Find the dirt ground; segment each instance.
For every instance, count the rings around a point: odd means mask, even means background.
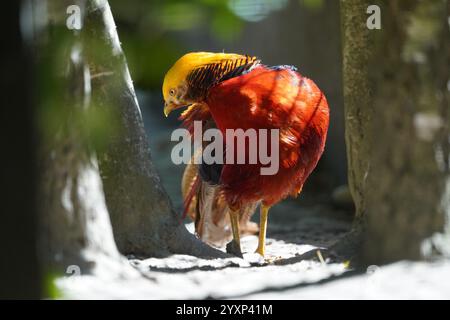
[[[343,264],[329,264],[311,260],[304,260],[302,254],[317,248],[327,247],[336,237],[344,233],[350,227],[347,222],[320,217],[313,211],[304,210],[298,214],[296,219],[289,218],[289,225],[283,220],[288,218],[281,211],[292,212],[288,203],[278,207],[273,213],[274,219],[269,223],[266,260],[253,253],[257,245],[257,236],[247,236],[242,239],[244,259],[236,258],[207,260],[185,255],[175,255],[165,258],[153,258],[142,260],[129,256],[127,263],[140,272],[134,273],[124,266],[114,275],[113,268],[108,271],[108,266],[100,267],[98,272],[94,275],[75,277],[68,277],[60,280],[58,284],[66,298],[72,298],[165,299],[198,299],[213,298],[217,299],[242,298],[249,298],[253,295],[266,294],[295,289],[304,285],[315,283],[343,274],[346,270]],[[188,229],[193,230],[192,223],[187,225]]]
[[[272,260],[266,263],[252,253],[256,246],[257,240],[254,235],[243,238],[244,259],[236,258],[207,260],[185,255],[175,255],[161,259],[153,258],[142,260],[130,257],[119,267],[114,263],[104,263],[94,275],[69,276],[58,280],[57,285],[65,299],[302,299],[450,299],[450,265],[450,261],[420,262],[409,262],[405,261],[385,266],[371,266],[364,273],[356,273],[342,263],[322,263],[316,260],[302,259],[301,254],[330,242],[326,235],[333,236],[346,227],[342,222],[305,217],[292,224],[289,229],[272,224],[269,228],[267,251]]]

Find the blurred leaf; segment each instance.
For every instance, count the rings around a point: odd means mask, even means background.
[[[234,14],[229,11],[222,10],[217,12],[213,17],[211,30],[213,34],[223,41],[230,41],[238,34],[239,34],[243,26],[243,24],[241,20],[237,18]]]
[[[169,30],[182,30],[194,28],[199,26],[204,20],[204,13],[202,7],[191,3],[185,2],[187,3],[177,3],[165,5],[160,12],[155,12],[154,17],[159,24],[162,29]]]
[[[131,75],[135,83],[140,87],[153,88],[159,90],[165,73],[168,69],[179,57],[184,51],[181,49],[172,42],[168,41],[164,38],[154,39],[150,41],[141,41],[139,38],[127,37],[124,43],[124,50],[127,56],[127,60],[129,65]]]
[[[228,0],[228,6],[235,14],[243,19],[251,22],[255,22],[260,21],[267,17],[271,12],[283,9],[288,4],[289,0]]]
[[[61,299],[63,296],[62,292],[59,289],[56,284],[56,280],[60,277],[55,273],[48,273],[44,278],[44,297],[48,299]]]
[[[66,124],[63,120],[68,113],[68,108],[63,102],[65,98],[66,89],[69,85],[65,75],[68,69],[68,60],[70,44],[71,44],[66,35],[66,29],[54,27],[49,29],[52,41],[39,51],[37,70],[38,79],[36,81],[38,87],[36,91],[39,108],[37,114],[37,125],[44,139],[50,140],[53,139],[57,132],[64,128]]]
[[[438,35],[441,30],[442,26],[438,17],[440,17],[443,10],[445,13],[445,5],[442,1],[441,7],[437,6],[432,2],[420,2],[415,9],[415,13],[409,17],[410,19],[407,24],[408,41],[404,44],[402,55],[405,61],[413,61],[419,63],[425,63],[426,61],[427,51],[431,48],[437,46],[439,37]]]
[[[119,120],[117,115],[108,111],[117,109],[110,106],[96,106],[91,104],[87,110],[81,110],[74,115],[78,118],[72,121],[78,121],[82,140],[85,144],[91,146],[97,151],[105,149],[109,143],[109,137],[114,134],[118,134],[117,129],[118,131],[120,127],[118,122]]]
[[[314,11],[318,11],[322,9],[324,5],[324,0],[300,0],[300,4],[309,9]]]
[[[111,5],[124,51],[128,61],[132,77],[136,85],[144,89],[159,90],[165,73],[170,66],[189,48],[202,48],[203,44],[208,47],[215,46],[221,47],[221,44],[236,41],[247,21],[258,21],[266,17],[273,12],[285,8],[289,0],[180,0],[156,0],[152,1],[140,0],[129,0],[125,2],[121,0],[110,0]],[[204,41],[204,37],[208,32],[213,41]]]

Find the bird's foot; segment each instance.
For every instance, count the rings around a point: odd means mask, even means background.
[[[265,255],[264,257],[260,254],[256,252],[252,253],[248,253],[244,255],[244,259],[249,262],[250,262],[251,265],[258,266],[262,266],[272,264],[281,259],[283,258],[280,256]]]
[[[260,246],[262,245],[258,245],[258,247],[255,251],[255,254],[259,254],[260,256],[264,258],[265,256],[265,247],[264,245]]]
[[[274,264],[278,261],[283,259],[283,257],[281,256],[266,256],[265,258],[265,262],[269,264]]]
[[[260,254],[256,253],[248,253],[244,255],[244,259],[249,262],[252,266],[262,266],[267,264],[265,260]]]
[[[243,256],[240,245],[237,241],[233,240],[227,244],[226,247],[226,252],[230,254],[232,254],[238,257],[243,258]]]

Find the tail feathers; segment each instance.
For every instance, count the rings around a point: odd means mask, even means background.
[[[211,245],[219,247],[223,246],[232,239],[231,223],[229,217],[230,208],[227,203],[223,192],[219,185],[212,185],[202,180],[197,165],[190,163],[185,169],[182,181],[182,192],[184,200],[184,207],[183,218],[187,215],[195,222],[195,230],[200,239]],[[250,220],[257,206],[256,202],[240,207],[240,228],[241,234],[254,234],[258,232],[258,225]]]
[[[196,200],[195,198],[198,191],[196,190],[199,188],[200,182],[200,178],[197,174],[194,178],[193,182],[187,195],[185,199],[184,200],[184,208],[182,216],[183,220],[187,215],[190,210],[192,204],[195,204]]]
[[[184,205],[183,216],[182,214],[183,220],[188,214],[191,219],[195,220],[195,208],[196,206],[198,189],[200,184],[200,177],[198,173],[197,165],[191,162],[186,167],[182,179],[181,188]]]

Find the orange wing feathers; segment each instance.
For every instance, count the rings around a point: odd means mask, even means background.
[[[217,126],[224,134],[226,129],[248,128],[261,129],[280,129],[279,151],[280,167],[277,174],[270,176],[261,176],[259,170],[262,164],[226,164],[222,169],[221,182],[225,191],[225,197],[230,205],[238,207],[245,203],[258,201],[262,201],[265,205],[270,206],[290,195],[296,195],[302,188],[305,181],[318,162],[324,148],[329,120],[329,111],[327,102],[325,97],[312,80],[304,77],[290,68],[270,68],[263,66],[258,66],[248,73],[244,75],[224,81],[211,89],[206,102]]]

